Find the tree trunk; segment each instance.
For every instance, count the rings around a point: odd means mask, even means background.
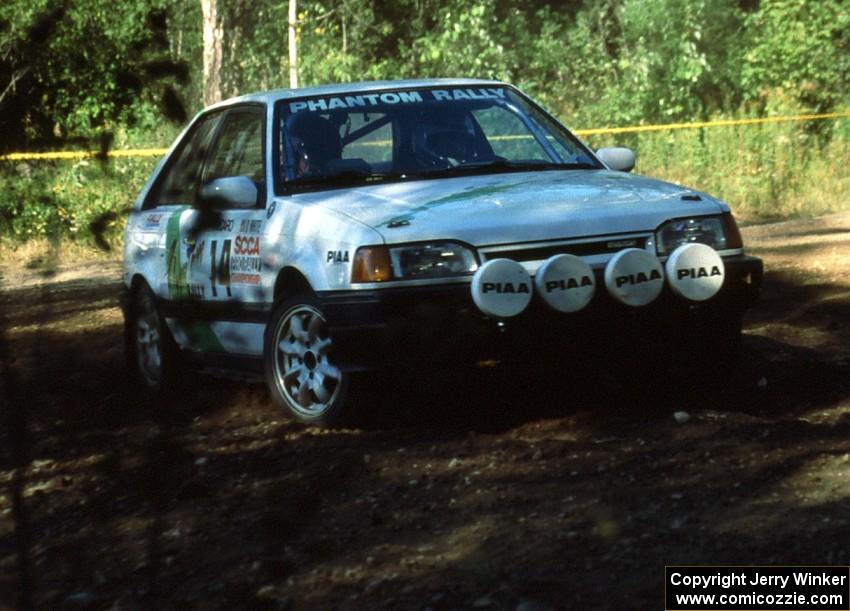
[[[218,5],[218,0],[201,0],[203,20],[203,87],[204,105],[208,106],[217,102],[221,101],[222,43],[223,32],[222,15]]]
[[[296,35],[297,13],[296,4],[296,0],[289,0],[289,14],[288,18],[289,24],[288,36],[289,50],[290,88],[298,88],[298,83],[297,45]]]

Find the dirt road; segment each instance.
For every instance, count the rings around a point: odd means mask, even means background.
[[[661,609],[664,564],[731,563],[786,564],[850,562],[850,213],[816,219],[750,227],[744,231],[751,253],[764,257],[768,271],[761,304],[747,316],[743,364],[723,395],[709,402],[694,396],[675,405],[638,405],[603,373],[570,394],[533,369],[506,377],[500,370],[482,370],[472,380],[432,380],[423,392],[389,389],[399,398],[387,408],[391,425],[371,430],[321,431],[287,421],[272,405],[263,387],[200,377],[188,380],[180,397],[154,411],[131,395],[124,377],[117,263],[69,265],[46,277],[37,268],[0,267],[4,421],[0,446],[0,608],[183,609]],[[672,412],[686,411],[690,419],[678,423]]]

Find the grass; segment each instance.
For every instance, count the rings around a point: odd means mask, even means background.
[[[741,219],[749,221],[815,216],[850,209],[850,174],[845,170],[850,164],[850,119],[812,123],[787,123],[732,127],[722,127],[645,133],[620,139],[619,143],[634,148],[637,155],[636,172],[692,187],[718,197],[729,204]],[[596,138],[589,141],[594,148],[619,144],[614,138]]]

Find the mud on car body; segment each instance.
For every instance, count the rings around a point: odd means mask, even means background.
[[[143,387],[155,393],[167,387],[187,362],[230,371],[262,372],[275,401],[300,420],[333,426],[351,418],[356,403],[350,396],[358,371],[410,359],[470,361],[497,350],[507,357],[521,341],[548,343],[556,352],[618,346],[616,354],[635,355],[638,347],[651,344],[657,355],[689,339],[694,357],[713,352],[730,362],[740,333],[740,316],[756,297],[761,279],[761,261],[747,256],[728,205],[690,189],[630,174],[635,156],[626,149],[590,150],[539,106],[507,83],[478,80],[422,80],[339,85],[262,93],[229,100],[202,111],[176,141],[140,193],[125,233],[126,336],[129,370]]]

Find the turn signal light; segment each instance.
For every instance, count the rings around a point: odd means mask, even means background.
[[[741,234],[734,217],[732,213],[725,213],[722,215],[725,232],[726,243],[725,248],[728,249],[738,249],[743,248],[743,242]]]
[[[392,277],[392,271],[388,249],[382,246],[376,246],[374,247],[363,247],[358,250],[355,255],[352,267],[352,283],[373,282],[380,282],[388,280]]]

